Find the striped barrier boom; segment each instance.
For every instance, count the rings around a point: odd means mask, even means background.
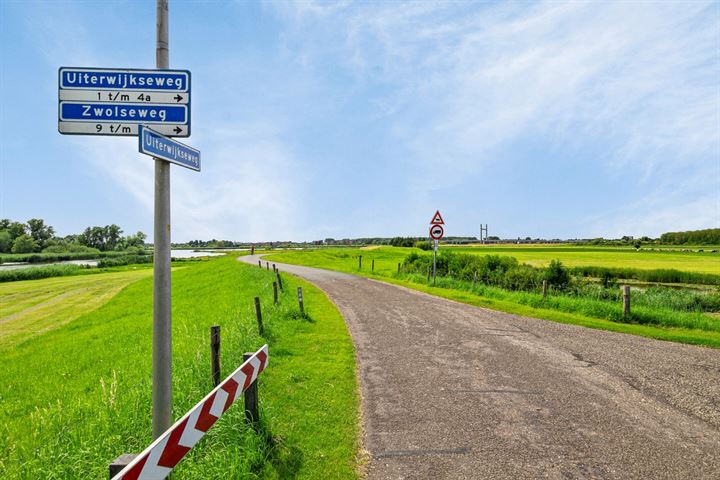
[[[268,346],[264,345],[259,350],[165,432],[111,480],[163,480],[182,459],[197,443],[218,419],[245,391],[266,367],[268,362]]]

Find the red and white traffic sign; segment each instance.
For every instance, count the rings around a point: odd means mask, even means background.
[[[434,215],[430,223],[432,225],[444,225],[444,221],[438,209]]]
[[[435,240],[439,240],[443,237],[444,233],[444,230],[442,226],[438,224],[430,226],[430,237]]]

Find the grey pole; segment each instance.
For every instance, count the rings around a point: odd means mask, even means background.
[[[170,163],[155,157],[154,208],[153,325],[153,345],[152,364],[153,386],[152,392],[153,406],[152,422],[153,438],[157,438],[172,425],[172,370],[171,305],[171,284],[170,265],[171,261],[170,244]],[[157,0],[157,28],[156,65],[159,70],[169,68],[168,13],[168,0]]]
[[[433,277],[433,286],[435,285],[436,279],[436,258],[438,245],[438,241],[434,239],[433,259],[433,269],[432,273]]]

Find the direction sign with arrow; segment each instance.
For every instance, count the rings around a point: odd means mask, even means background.
[[[186,70],[158,70],[61,67],[59,71],[59,114],[58,131],[63,134],[138,136],[140,124],[152,126],[153,130],[167,136],[190,137],[190,111],[191,73]]]

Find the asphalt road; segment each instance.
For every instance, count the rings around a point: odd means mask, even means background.
[[[292,265],[277,265],[283,271],[303,277],[324,290],[345,317],[356,347],[362,400],[363,445],[369,454],[366,479],[496,479],[545,478],[570,479],[720,479],[720,351],[571,326],[473,307],[388,284],[351,275]],[[258,256],[240,258],[257,265]]]

